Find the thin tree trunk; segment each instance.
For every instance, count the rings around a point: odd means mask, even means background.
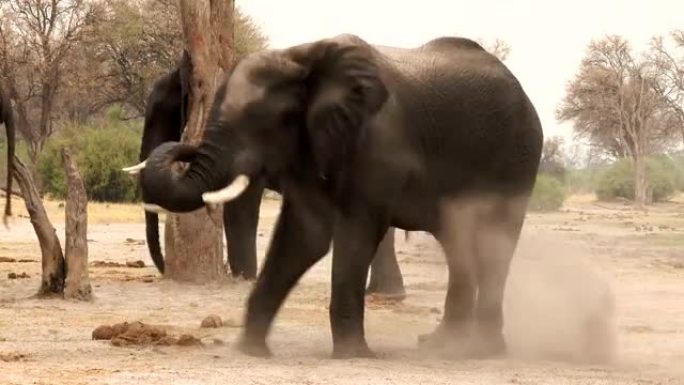
[[[26,208],[30,216],[32,224],[37,235],[41,249],[42,259],[42,275],[41,284],[38,295],[43,296],[58,294],[62,295],[64,287],[65,263],[60,243],[55,230],[49,219],[43,206],[42,201],[34,184],[30,173],[24,164],[15,155],[14,160],[14,175],[20,186],[25,203]]]
[[[64,147],[62,155],[67,182],[67,197],[65,208],[66,223],[65,228],[65,249],[67,272],[63,297],[89,301],[92,297],[92,290],[89,279],[88,272],[87,218],[87,196],[83,181],[69,150]]]
[[[182,141],[195,144],[200,142],[217,85],[220,79],[233,63],[233,22],[234,0],[180,0],[179,7],[186,45],[193,64],[193,70],[190,82],[190,93],[188,123]],[[206,282],[227,277],[227,272],[223,261],[222,222],[221,210],[216,210],[210,214],[203,208],[190,213],[184,214],[169,214],[166,219],[165,238],[166,260],[165,276],[175,280],[190,282]]]

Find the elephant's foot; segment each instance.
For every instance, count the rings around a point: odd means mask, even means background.
[[[470,334],[468,328],[462,327],[447,327],[443,325],[439,325],[432,333],[423,334],[418,336],[418,345],[419,349],[433,353],[445,358],[451,358],[460,359],[467,358],[468,342],[470,338]]]
[[[487,359],[505,356],[507,351],[505,341],[501,333],[493,333],[489,334],[477,333],[472,332],[469,328],[462,327],[450,328],[440,325],[434,332],[418,336],[418,344],[421,349],[435,351],[445,356],[461,359]]]
[[[384,300],[401,301],[406,298],[406,292],[401,277],[398,279],[383,279],[372,277],[368,286],[365,292],[367,295],[371,295]]]
[[[501,332],[496,332],[486,333],[480,332],[476,337],[472,339],[467,351],[468,358],[477,359],[488,359],[504,357],[507,353],[507,347],[503,336]]]
[[[244,354],[250,356],[254,357],[267,358],[272,357],[272,353],[266,344],[263,340],[258,342],[256,341],[250,341],[247,337],[242,337],[237,345],[237,349]]]
[[[334,343],[332,358],[335,359],[368,358],[377,358],[377,355],[368,347],[366,341],[351,343]]]
[[[403,287],[395,288],[381,288],[370,286],[366,290],[366,296],[373,296],[382,300],[391,301],[395,301],[399,302],[403,301],[406,297],[406,293]]]

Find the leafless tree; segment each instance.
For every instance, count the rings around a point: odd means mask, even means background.
[[[658,93],[662,95],[666,104],[670,108],[672,113],[671,117],[675,121],[672,123],[678,125],[682,138],[684,138],[684,30],[675,30],[670,33],[671,43],[668,47],[667,40],[660,36],[653,38],[650,45],[649,60],[652,65],[653,73],[655,80],[654,84]]]
[[[620,36],[613,35],[590,43],[586,55],[574,80],[567,86],[567,94],[557,112],[560,121],[573,121],[576,136],[586,138],[596,145],[619,157],[628,157],[633,161],[635,173],[635,201],[639,207],[651,202],[648,182],[646,164],[646,157],[666,145],[667,141],[674,129],[672,120],[661,94],[657,93],[656,83],[650,63],[646,60],[635,58],[628,42]]]
[[[511,51],[511,47],[504,39],[497,38],[492,42],[488,43],[481,39],[477,39],[477,42],[485,48],[489,52],[498,57],[501,61],[505,61],[508,57]]]
[[[63,65],[74,47],[88,31],[88,26],[92,23],[97,3],[93,1],[79,0],[3,0],[0,5],[0,71],[10,96],[16,102],[17,127],[28,144],[29,157],[34,165],[47,139],[54,131],[52,116],[56,98],[65,69]]]

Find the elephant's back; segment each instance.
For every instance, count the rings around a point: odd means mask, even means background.
[[[381,47],[377,51],[385,57],[386,77],[403,112],[401,130],[405,132],[417,153],[422,154],[425,174],[425,180],[438,184],[436,190],[473,189],[517,190],[530,188],[537,168],[542,139],[542,130],[536,111],[516,78],[501,61],[481,48],[477,43],[461,38],[439,38],[413,49]]]

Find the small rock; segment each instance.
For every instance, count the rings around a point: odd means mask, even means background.
[[[441,312],[439,308],[434,307],[433,306],[430,310],[431,313],[436,314],[440,314]]]
[[[95,340],[111,340],[114,335],[114,330],[111,326],[107,325],[102,325],[98,327],[92,332],[92,339]]]
[[[147,283],[152,283],[154,282],[154,278],[150,277],[146,277],[142,279],[142,282]]]
[[[223,340],[216,338],[214,338],[213,341],[214,344],[217,345],[225,345],[225,342]]]
[[[223,326],[223,323],[221,319],[218,315],[211,315],[202,320],[201,325],[202,328],[217,328]]]
[[[127,261],[126,264],[127,267],[136,268],[143,268],[145,267],[145,263],[141,260],[136,260],[138,261]]]
[[[187,346],[200,345],[202,344],[200,340],[193,336],[188,334],[184,334],[179,337],[177,344],[180,346]]]
[[[8,279],[21,279],[30,278],[30,276],[24,272],[20,274],[17,274],[13,272],[9,273],[8,274]]]

